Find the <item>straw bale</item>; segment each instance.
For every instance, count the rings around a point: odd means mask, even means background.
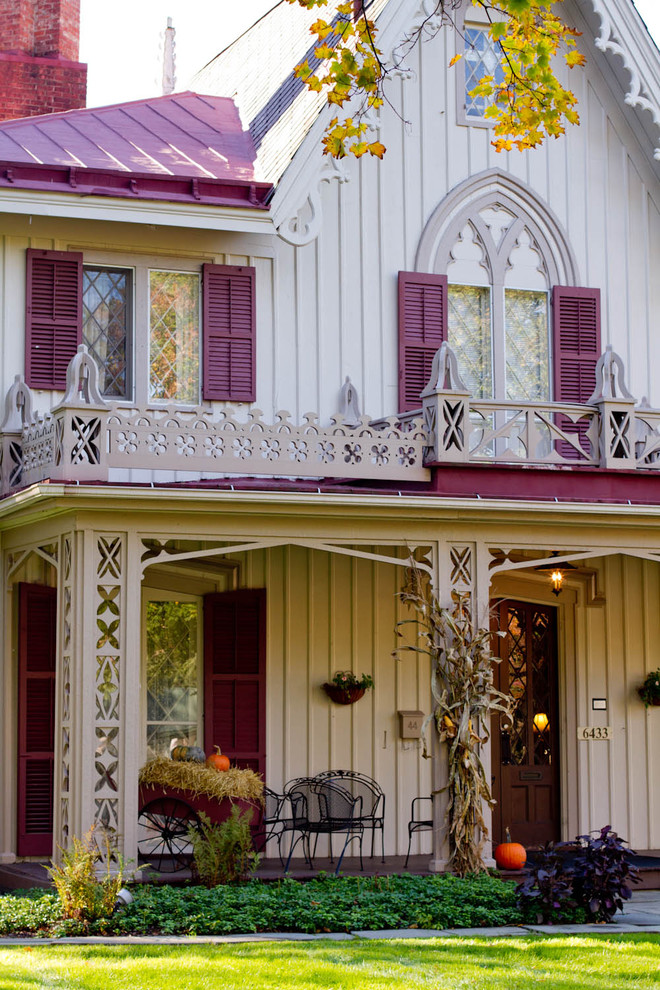
[[[165,758],[156,758],[146,763],[139,772],[139,784],[143,786],[156,786],[186,790],[194,796],[204,796],[220,800],[226,798],[257,802],[263,802],[263,782],[260,776],[251,770],[232,767],[226,771],[219,771],[203,764],[190,761],[176,761]]]

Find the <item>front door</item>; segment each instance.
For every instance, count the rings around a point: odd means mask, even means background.
[[[512,840],[530,848],[560,838],[560,809],[559,796],[556,610],[551,607],[516,601],[506,600],[497,603],[496,610],[499,629],[507,634],[497,638],[501,661],[496,670],[496,684],[514,699],[513,724],[508,723],[500,716],[494,717],[492,744],[493,796],[496,801],[493,818],[493,839],[495,844],[504,840],[505,828],[510,828]]]
[[[246,590],[205,595],[204,603],[205,730],[205,750],[210,754],[216,745],[239,767],[265,774],[266,742],[265,720],[266,706],[266,594],[264,590]]]

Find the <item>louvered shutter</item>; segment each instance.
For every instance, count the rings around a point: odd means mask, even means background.
[[[203,398],[208,400],[255,401],[256,335],[255,296],[255,268],[246,267],[203,265]]]
[[[65,390],[66,385],[66,369],[82,340],[82,254],[75,252],[58,252],[27,249],[26,350],[26,383],[33,388]]]
[[[56,589],[38,585],[19,584],[18,686],[18,809],[17,854],[23,856],[36,855],[51,856],[53,844],[53,816],[56,624]]]
[[[399,272],[399,412],[407,411],[421,407],[421,393],[430,378],[433,356],[447,337],[447,276],[406,272]]]
[[[238,766],[265,774],[265,719],[266,595],[264,590],[243,590],[204,596],[205,746],[207,753],[213,752],[216,745]]]
[[[595,367],[601,352],[600,308],[600,289],[555,286],[553,290],[554,396],[556,401],[564,401],[568,403],[585,403],[595,390]],[[582,446],[587,450],[588,446],[585,440],[587,423],[571,424],[565,421],[561,423],[565,432],[579,435]],[[559,441],[558,448],[565,457],[578,459],[579,455],[567,443]]]

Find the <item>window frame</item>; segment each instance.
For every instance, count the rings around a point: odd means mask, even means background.
[[[202,403],[203,351],[203,266],[206,260],[201,258],[191,259],[154,255],[129,255],[122,253],[91,251],[84,250],[83,255],[83,268],[103,268],[132,271],[131,293],[132,309],[132,339],[129,343],[131,361],[128,374],[132,383],[131,394],[124,398],[108,396],[106,401],[145,408],[163,408],[173,404],[182,409],[195,409]],[[161,400],[151,399],[149,395],[150,363],[150,274],[153,270],[185,274],[195,274],[199,281],[198,312],[198,393],[196,402],[181,402],[175,399]]]
[[[134,267],[130,266],[103,264],[99,263],[94,264],[83,259],[83,318],[82,327],[83,343],[85,343],[84,296],[85,287],[84,282],[86,270],[103,270],[116,273],[128,273],[127,304],[126,302],[127,320],[125,352],[126,356],[126,394],[122,396],[105,395],[100,387],[99,390],[106,401],[127,402],[132,401],[135,389],[135,363],[134,358],[135,328],[135,274]]]
[[[167,723],[149,722],[147,707],[147,666],[148,662],[147,649],[147,607],[150,602],[179,602],[197,605],[197,696],[198,700],[197,719],[197,746],[204,747],[205,719],[204,606],[203,596],[165,590],[150,586],[145,586],[142,592],[141,615],[141,680],[143,687],[140,693],[140,717],[141,729],[140,744],[142,756],[141,765],[147,760],[147,740],[148,726]]]
[[[465,29],[488,29],[489,21],[485,13],[476,7],[471,7],[466,1],[462,8],[456,12],[454,34],[456,45],[456,53],[462,56],[457,66],[455,91],[456,101],[456,123],[460,126],[470,126],[485,129],[492,129],[495,124],[494,120],[483,117],[468,115],[466,105],[467,89],[465,51]]]

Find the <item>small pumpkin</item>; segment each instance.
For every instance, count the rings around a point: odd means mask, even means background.
[[[524,866],[526,862],[527,856],[525,848],[520,844],[511,841],[510,831],[507,827],[505,830],[505,842],[497,846],[495,850],[495,859],[498,869],[514,871],[521,870]]]
[[[187,755],[189,747],[185,745],[178,745],[172,748],[171,755],[172,760],[177,761],[184,761],[187,759]]]
[[[206,760],[206,765],[220,772],[228,771],[230,767],[230,761],[228,757],[222,753],[220,747],[216,745],[215,748],[216,752],[208,756]]]
[[[205,763],[206,759],[206,754],[202,748],[197,746],[190,746],[184,760],[191,762]]]

